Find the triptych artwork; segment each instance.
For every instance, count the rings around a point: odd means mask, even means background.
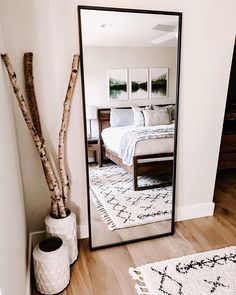
[[[167,98],[168,94],[168,68],[136,68],[132,69],[112,69],[108,70],[109,88],[109,100],[119,100],[136,99],[159,98]]]

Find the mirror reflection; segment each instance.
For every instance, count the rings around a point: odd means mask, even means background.
[[[179,14],[160,14],[156,12],[145,12],[135,11],[95,9],[91,8],[80,8],[81,47],[83,62],[84,101],[87,130],[86,141],[89,184],[89,195],[91,247],[95,248],[140,239],[173,233],[173,175],[174,167],[176,107]]]

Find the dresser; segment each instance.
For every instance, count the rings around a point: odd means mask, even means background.
[[[236,168],[236,38],[235,40],[231,69],[228,89],[226,105],[225,115],[222,136],[220,152],[219,156],[218,169],[225,169]]]
[[[226,108],[224,123],[222,135],[221,145],[219,158],[218,169],[225,169],[236,168],[236,104],[228,104]]]

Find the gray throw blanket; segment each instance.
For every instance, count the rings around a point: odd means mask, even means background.
[[[131,166],[133,162],[133,157],[135,153],[135,148],[138,141],[150,139],[167,138],[173,138],[174,136],[174,124],[170,125],[167,125],[163,126],[163,125],[148,127],[140,127],[134,130],[129,131],[127,132],[123,135],[119,149],[119,155],[118,153],[119,158],[121,158],[124,164]]]

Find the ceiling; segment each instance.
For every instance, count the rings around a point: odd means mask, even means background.
[[[92,10],[87,10],[83,9],[81,12],[82,36],[83,45],[88,46],[102,46],[125,47],[177,47],[177,39],[173,37],[166,41],[161,41],[161,43],[155,44],[150,41],[152,41],[171,32],[160,31],[152,28],[158,25],[178,26],[178,17],[176,16],[152,14],[132,13],[124,12]],[[169,39],[167,38],[162,38],[163,39]]]

